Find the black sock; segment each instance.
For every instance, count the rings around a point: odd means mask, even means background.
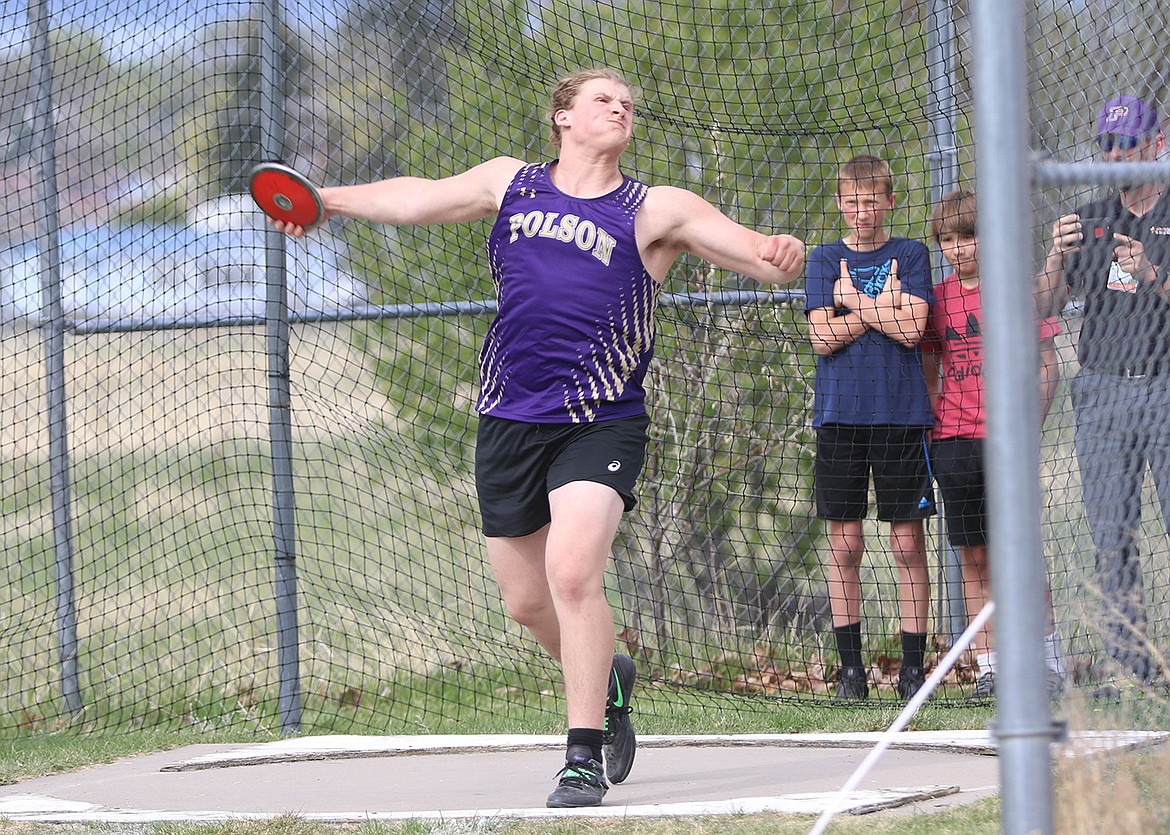
[[[570,750],[574,746],[580,746],[589,750],[591,759],[602,763],[603,730],[590,728],[570,728],[568,732],[567,746]],[[567,759],[571,756],[568,752]]]
[[[903,632],[901,637],[903,654],[902,667],[924,667],[927,638],[927,633],[913,633]]]
[[[863,667],[861,644],[861,621],[834,628],[833,629],[842,666],[859,668]]]

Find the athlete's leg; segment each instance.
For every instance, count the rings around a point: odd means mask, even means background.
[[[487,537],[487,554],[509,615],[529,630],[544,650],[559,661],[561,657],[561,644],[560,629],[545,570],[546,558],[546,543],[550,526],[546,525],[535,533],[522,537]]]
[[[603,587],[604,572],[624,508],[622,497],[611,487],[594,482],[575,480],[548,493],[552,514],[545,552],[545,574],[560,630],[561,659],[570,728],[602,728],[614,648],[614,618]]]

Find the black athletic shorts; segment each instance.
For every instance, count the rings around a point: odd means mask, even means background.
[[[534,533],[552,520],[547,493],[573,481],[589,481],[611,486],[622,498],[627,512],[636,505],[634,487],[642,468],[648,436],[649,417],[645,415],[630,418],[589,423],[533,424],[481,415],[477,432],[476,459],[476,482],[484,535],[491,537],[518,537]]]
[[[931,445],[931,461],[942,498],[948,538],[954,547],[987,545],[986,492],[983,439],[952,438],[933,441]]]
[[[906,521],[926,518],[934,514],[935,506],[927,449],[927,429],[923,427],[891,426],[861,426],[832,424],[818,428],[815,470],[815,491],[818,518],[840,521],[863,520],[868,514],[869,483],[871,471],[877,506],[877,519],[884,521]]]

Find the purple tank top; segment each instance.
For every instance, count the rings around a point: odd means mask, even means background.
[[[617,189],[600,197],[582,200],[563,193],[552,184],[547,163],[522,167],[509,186],[488,241],[490,265],[498,296],[498,310],[480,355],[481,394],[476,410],[497,417],[532,423],[591,422],[637,416],[645,413],[643,381],[654,347],[654,318],[660,287],[645,270],[635,241],[634,218],[649,189],[642,183],[627,177]]]

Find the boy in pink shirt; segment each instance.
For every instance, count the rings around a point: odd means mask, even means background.
[[[975,194],[962,189],[945,194],[932,210],[931,235],[954,272],[935,287],[935,298],[922,343],[925,373],[935,415],[931,446],[932,469],[941,492],[949,542],[959,550],[968,618],[977,614],[991,597],[987,533],[985,476],[983,446],[986,429],[983,379],[982,320]],[[1040,321],[1041,415],[1047,416],[1059,381],[1054,339],[1060,330],[1058,319],[1051,317]],[[991,633],[986,629],[975,636],[972,645],[980,672],[971,700],[986,700],[994,697],[996,662]],[[1066,675],[1058,650],[1058,633],[1054,630],[1045,638],[1049,688],[1054,695],[1062,692]]]

